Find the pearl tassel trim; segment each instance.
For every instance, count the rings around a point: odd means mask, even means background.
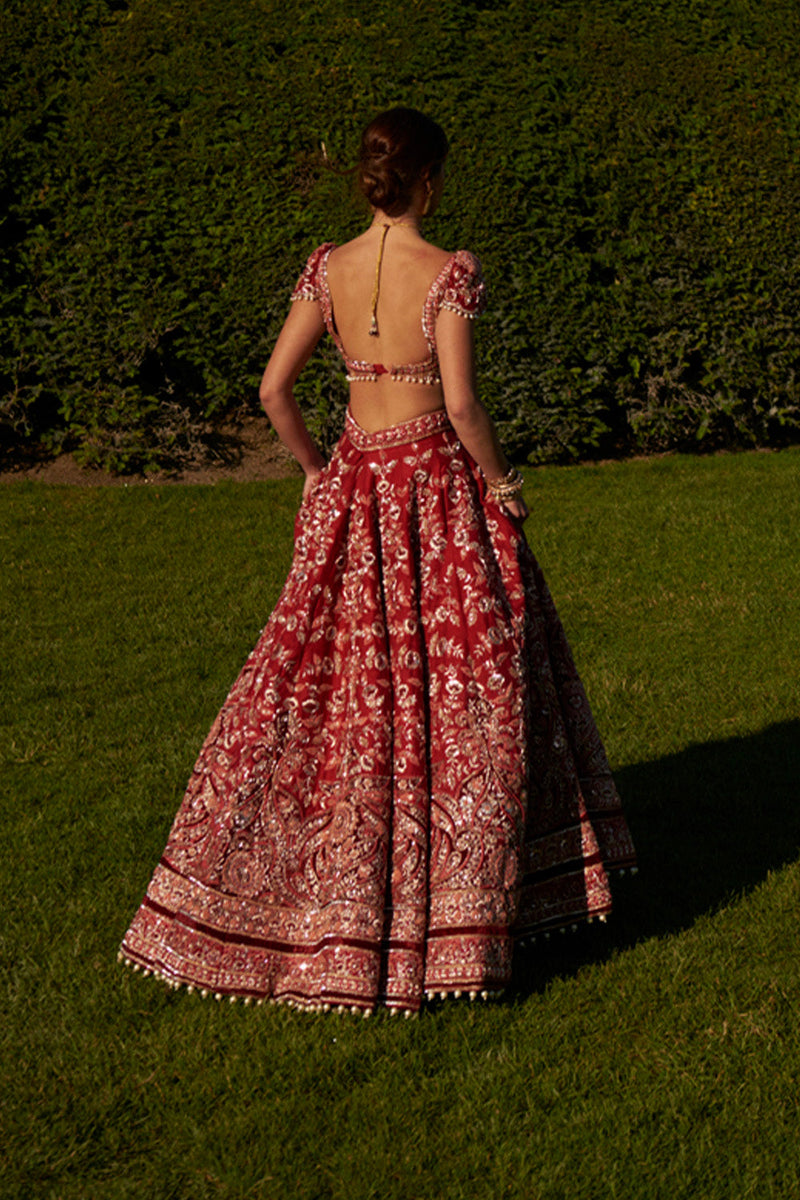
[[[211,995],[218,1003],[226,998],[231,1005],[240,1000],[244,1006],[282,1005],[302,1011],[314,1013],[326,1012],[349,1013],[368,1019],[376,1009],[356,1005],[334,1004],[322,1001],[303,1001],[288,997],[261,997],[229,995],[180,981],[154,968],[148,968],[129,958],[120,949],[116,959],[144,977],[154,976],[173,990],[186,989],[187,993],[197,992],[204,999]],[[471,1002],[479,998],[485,1001],[501,997],[504,989],[473,989],[456,987],[442,990],[438,988],[426,989],[424,994],[427,1001],[457,999],[468,996]],[[522,949],[534,945],[539,937],[549,940],[552,933],[576,932],[579,927],[578,921],[536,934],[524,935],[516,939],[516,946]],[[393,1017],[402,1014],[406,1018],[419,1016],[419,1010],[386,1004],[389,1016]],[[583,919],[588,925],[595,921],[607,923],[608,913],[602,913],[595,916],[589,915]],[[627,870],[630,875],[638,874],[638,868],[634,866]],[[616,874],[623,876],[627,871],[623,867]]]
[[[315,1001],[306,1002],[290,997],[270,997],[238,996],[234,994],[226,994],[178,980],[154,968],[145,967],[128,957],[120,949],[116,959],[144,977],[151,976],[162,982],[171,989],[177,991],[185,988],[187,993],[196,993],[203,999],[212,998],[219,1002],[226,1000],[233,1005],[240,1001],[245,1007],[252,1006],[260,1007],[266,1005],[274,1006],[281,1005],[301,1011],[313,1013],[328,1012],[349,1013],[367,1018],[373,1014],[374,1009],[356,1005],[334,1004],[329,1002]],[[401,1011],[406,1018],[419,1015],[415,1009],[390,1009],[391,1016]]]
[[[348,1013],[369,1018],[375,1010],[357,1005],[334,1004],[320,1001],[303,1002],[290,997],[260,997],[229,995],[176,980],[154,968],[144,967],[139,963],[125,956],[120,950],[116,959],[144,977],[151,976],[166,984],[170,989],[177,991],[184,987],[188,994],[196,992],[203,999],[211,997],[218,1002],[227,1000],[231,1005],[240,1001],[245,1006],[281,1005],[301,1011],[313,1013],[327,1012]],[[483,1000],[496,999],[502,996],[504,989],[480,990],[455,989],[451,991],[432,989],[425,992],[426,999],[430,1001],[438,999],[457,998],[467,995],[472,1002],[479,997]],[[418,1016],[418,1010],[387,1004],[388,1016],[393,1017],[401,1014],[406,1019]]]

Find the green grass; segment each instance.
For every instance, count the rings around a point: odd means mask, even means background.
[[[540,471],[531,476],[529,538],[543,564],[570,636],[624,795],[641,856],[641,874],[620,883],[616,915],[605,930],[559,939],[520,968],[514,994],[497,1005],[444,1004],[411,1021],[310,1015],[224,1005],[169,991],[116,965],[116,948],[160,853],[200,741],[277,596],[290,558],[298,481],[202,488],[60,489],[21,484],[0,489],[2,662],[2,959],[5,989],[0,1037],[0,1195],[4,1197],[397,1200],[505,1200],[789,1197],[800,1194],[798,1111],[800,959],[796,929],[800,900],[800,688],[800,451],[695,459],[676,458]]]

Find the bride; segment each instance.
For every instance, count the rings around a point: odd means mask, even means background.
[[[292,305],[261,382],[261,398],[269,419],[306,474],[292,565],[280,599],[206,738],[162,857],[122,945],[121,956],[135,968],[220,999],[275,1000],[307,1008],[417,1012],[426,996],[494,993],[510,981],[512,954],[537,934],[609,913],[609,870],[633,865],[634,851],[600,739],[549,592],[522,532],[522,478],[506,460],[476,387],[472,320],[483,312],[487,298],[479,261],[466,249],[448,253],[423,239],[422,224],[440,203],[448,145],[440,126],[412,108],[394,108],[376,117],[362,135],[358,181],[373,213],[363,234],[340,246],[327,242],[312,252],[292,294]],[[351,388],[342,439],[327,464],[308,434],[293,396],[294,383],[325,332],[339,349]]]

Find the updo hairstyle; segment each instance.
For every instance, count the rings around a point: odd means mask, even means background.
[[[358,184],[369,204],[391,216],[398,215],[409,208],[415,187],[423,180],[434,179],[443,166],[449,147],[445,133],[435,121],[413,108],[395,107],[380,114],[369,124],[362,135],[358,168]]]

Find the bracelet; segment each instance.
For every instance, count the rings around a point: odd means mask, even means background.
[[[512,464],[504,476],[492,480],[486,479],[487,487],[492,488],[502,486],[516,481],[520,476],[516,468]]]
[[[524,484],[523,477],[515,467],[511,466],[505,476],[491,480],[486,480],[487,489],[495,500],[501,503],[516,499],[521,494]]]

